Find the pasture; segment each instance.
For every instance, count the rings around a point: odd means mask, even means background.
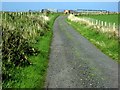
[[[118,24],[118,14],[107,14],[109,15],[105,14],[103,15],[89,15],[79,16],[82,17],[87,17],[99,20],[109,23],[113,23],[111,24],[116,23],[117,26]]]

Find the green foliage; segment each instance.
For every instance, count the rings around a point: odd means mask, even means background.
[[[19,88],[22,87],[30,87],[34,88],[40,83],[42,83],[41,85],[43,85],[44,77],[43,79],[47,66],[47,61],[45,61],[48,56],[48,53],[44,53],[42,51],[44,47],[45,46],[40,46],[42,45],[41,41],[41,37],[49,38],[47,39],[42,39],[45,40],[45,44],[47,45],[46,50],[47,52],[49,51],[50,41],[49,39],[52,38],[50,33],[53,31],[50,31],[50,30],[52,26],[50,23],[50,20],[49,22],[44,20],[44,18],[40,17],[41,13],[35,12],[36,13],[30,12],[21,12],[23,13],[17,12],[2,12],[2,23],[0,23],[0,27],[2,28],[2,41],[3,39],[2,46],[2,64],[3,88],[10,87],[14,88],[15,87]],[[52,22],[55,20],[53,19],[59,15],[55,15],[52,19],[51,17]],[[29,82],[29,80],[30,79],[33,80],[33,83]],[[44,69],[43,74],[40,70]],[[40,67],[41,65],[45,65],[45,67]],[[34,79],[34,75],[39,76],[35,78]],[[45,58],[44,59],[41,53],[45,56]],[[34,71],[35,68],[38,72]],[[24,79],[28,77],[29,79]],[[28,82],[27,84],[24,83]],[[38,81],[38,82],[35,81],[39,80]],[[36,66],[37,64],[37,68]],[[41,87],[43,86],[39,86]],[[32,73],[34,74],[31,74]],[[24,77],[25,76],[27,77]]]

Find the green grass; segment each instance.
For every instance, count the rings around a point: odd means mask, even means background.
[[[9,80],[10,81],[5,81],[3,85],[3,88],[43,88],[45,83],[46,76],[46,72],[47,70],[49,57],[50,47],[52,36],[52,28],[54,21],[55,20],[57,16],[59,16],[58,14],[54,14],[51,16],[51,20],[49,26],[48,30],[49,28],[50,30],[46,32],[44,36],[39,36],[37,40],[38,40],[38,42],[31,45],[33,46],[33,47],[38,49],[41,52],[36,56],[29,56],[29,58],[27,58],[31,61],[29,62],[33,62],[31,63],[33,64],[25,67],[18,67],[16,68],[15,66],[14,71],[14,77]]]
[[[85,25],[74,22],[72,22],[68,20],[67,21],[74,29],[75,27],[75,31],[76,30],[82,35],[87,38],[90,42],[97,46],[101,51],[110,57],[114,59],[112,60],[118,61],[116,62],[120,62],[120,60],[118,58],[118,50],[119,52],[118,47],[118,40],[114,38],[108,38],[108,36],[107,35],[96,31],[95,29],[88,27]]]
[[[45,36],[41,37],[39,37],[39,41],[36,45],[35,43],[34,46],[36,49],[37,47],[39,51],[40,49],[40,53],[36,56],[30,56],[29,59],[33,64],[34,65],[29,65],[31,66],[16,69],[17,72],[15,74],[14,80],[7,82],[8,83],[8,87],[21,88],[36,88],[34,87],[38,88],[43,87],[45,78],[46,70],[48,65],[48,61],[49,49],[52,33],[51,32],[47,32]]]
[[[109,15],[92,15],[80,16],[81,17],[88,17],[99,20],[108,22],[109,23],[113,23],[111,24],[115,23],[118,24],[118,14],[111,14]]]

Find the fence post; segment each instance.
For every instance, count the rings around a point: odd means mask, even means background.
[[[96,26],[98,24],[98,20],[96,20]]]
[[[101,23],[102,25],[101,26],[103,27],[103,20]]]
[[[94,25],[94,20],[92,18],[92,25]]]
[[[109,27],[110,29],[111,25],[109,22]]]
[[[114,22],[113,25],[114,36],[115,38],[116,32],[116,24]]]
[[[15,16],[13,11],[12,15]]]
[[[100,24],[101,21],[99,19],[99,25],[98,23],[99,27],[101,23]]]
[[[115,32],[115,23],[113,23],[113,29]]]
[[[111,29],[111,25],[110,22],[108,28],[109,26],[109,33]]]
[[[105,26],[106,28],[107,24],[105,21]]]

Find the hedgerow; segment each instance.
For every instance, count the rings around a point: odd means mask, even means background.
[[[17,69],[17,67],[25,67],[29,65],[32,65],[32,62],[27,58],[31,55],[36,55],[41,52],[36,48],[35,48],[30,44],[35,43],[39,40],[36,39],[40,36],[44,36],[44,32],[45,34],[49,29],[49,17],[41,15],[41,13],[35,12],[37,13],[23,12],[2,12],[2,23],[1,21],[0,26],[2,30],[2,75],[3,83],[7,80],[13,79],[14,71],[14,69]]]

